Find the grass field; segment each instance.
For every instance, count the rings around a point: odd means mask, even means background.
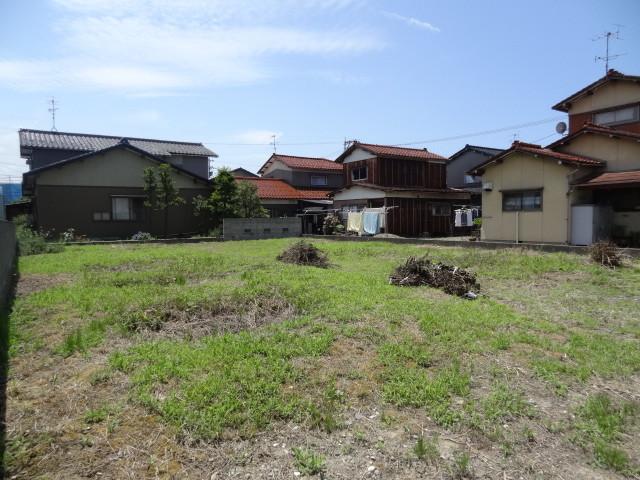
[[[62,253],[21,257],[18,293],[10,319],[10,378],[7,390],[7,469],[9,478],[289,478],[299,475],[333,478],[632,478],[640,476],[640,263],[610,271],[576,255],[396,245],[383,243],[315,242],[328,253],[332,267],[325,269],[284,264],[274,260],[290,240],[183,245],[69,247]],[[408,256],[425,254],[476,272],[484,294],[475,302],[430,289],[389,286],[389,272]]]

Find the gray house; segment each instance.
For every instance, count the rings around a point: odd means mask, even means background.
[[[27,130],[19,130],[21,153],[31,169],[23,175],[23,195],[32,199],[31,211],[35,224],[40,228],[58,234],[72,227],[77,234],[93,238],[127,238],[140,230],[162,236],[164,228],[163,214],[144,206],[145,197],[143,176],[144,168],[170,164],[172,177],[186,203],[169,209],[168,235],[192,234],[200,231],[200,218],[193,215],[193,198],[198,195],[207,195],[209,191],[208,175],[210,158],[218,156],[201,144],[134,138],[130,139],[93,135]]]
[[[467,144],[464,148],[455,153],[448,159],[446,167],[446,176],[447,186],[466,190],[472,193],[472,203],[479,206],[481,203],[481,194],[482,190],[481,177],[472,176],[466,173],[503,150],[500,149],[477,146]]]
[[[277,154],[275,152],[260,169],[258,172],[263,178],[277,178],[285,181],[290,185],[297,189],[320,190],[336,190],[340,188],[344,185],[343,171],[343,165],[325,158],[305,157]]]

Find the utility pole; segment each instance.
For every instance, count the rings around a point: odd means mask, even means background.
[[[51,107],[47,110],[51,113],[52,117],[52,126],[51,131],[55,132],[57,131],[56,127],[55,116],[56,109],[57,111],[59,107],[56,107],[55,97],[51,97],[50,102]]]
[[[610,54],[609,51],[610,50],[609,46],[610,40],[614,39],[617,40],[621,40],[620,36],[619,27],[615,32],[607,31],[592,40],[597,41],[603,39],[605,39],[606,48],[604,56],[596,56],[594,60],[595,62],[602,61],[605,63],[605,75],[609,70],[609,61],[624,55],[625,54]]]

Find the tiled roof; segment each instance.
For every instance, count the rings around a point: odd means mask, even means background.
[[[493,156],[501,152],[502,149],[493,148],[489,147],[485,147],[466,144],[463,148],[451,155],[448,159],[448,163],[453,161],[464,153],[470,151],[474,151],[483,155],[488,156]]]
[[[300,199],[315,200],[328,199],[328,195],[331,191],[319,190],[300,190],[293,187],[283,180],[279,179],[246,177],[237,177],[237,181],[246,181],[256,185],[258,197],[262,199],[284,199],[293,200]]]
[[[202,156],[217,157],[215,153],[201,143],[183,142],[138,138],[60,132],[24,129],[19,129],[20,148],[39,148],[69,150],[75,150],[81,152],[88,152],[101,150],[116,145],[124,138],[128,140],[130,144],[153,155],[159,156],[180,155]]]
[[[385,145],[370,144],[358,142],[355,142],[336,159],[336,162],[341,162],[354,150],[358,148],[362,149],[376,156],[391,158],[408,158],[422,160],[438,160],[447,161],[446,157],[437,154],[424,149],[411,148]]]
[[[628,75],[624,74],[613,69],[610,69],[604,76],[561,101],[552,107],[555,110],[566,112],[570,109],[571,103],[582,97],[591,93],[597,88],[610,81],[615,80],[640,82],[640,76]]]
[[[568,164],[593,167],[603,166],[605,163],[599,160],[589,158],[575,155],[557,152],[548,148],[544,148],[540,145],[533,144],[517,141],[515,141],[510,148],[492,157],[485,162],[475,167],[468,173],[475,174],[480,170],[489,165],[515,152],[522,152],[558,160]]]
[[[295,169],[316,170],[339,171],[343,171],[343,166],[329,159],[317,157],[306,157],[278,154],[273,154],[257,172],[261,174],[275,161],[280,161],[290,168]]]
[[[577,131],[550,144],[545,148],[551,148],[568,143],[577,137],[586,133],[591,133],[614,137],[619,137],[640,140],[640,133],[637,133],[620,129],[597,125],[590,123],[585,123],[585,125]]]
[[[576,185],[580,187],[594,188],[607,186],[612,187],[626,185],[640,185],[640,170],[636,170],[634,171],[612,172],[605,172],[585,182]]]

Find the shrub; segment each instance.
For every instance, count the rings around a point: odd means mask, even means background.
[[[34,230],[33,230],[27,219],[19,217],[27,217],[25,216],[16,217],[16,236],[18,244],[18,253],[22,256],[46,253],[56,253],[62,251],[64,247],[58,243],[52,243],[48,242],[46,233]]]
[[[593,261],[607,267],[612,268],[622,265],[622,256],[620,250],[613,242],[607,241],[602,241],[592,244],[589,248],[590,255]]]
[[[61,242],[66,243],[74,241],[75,237],[75,229],[71,228],[69,228],[61,234]]]

